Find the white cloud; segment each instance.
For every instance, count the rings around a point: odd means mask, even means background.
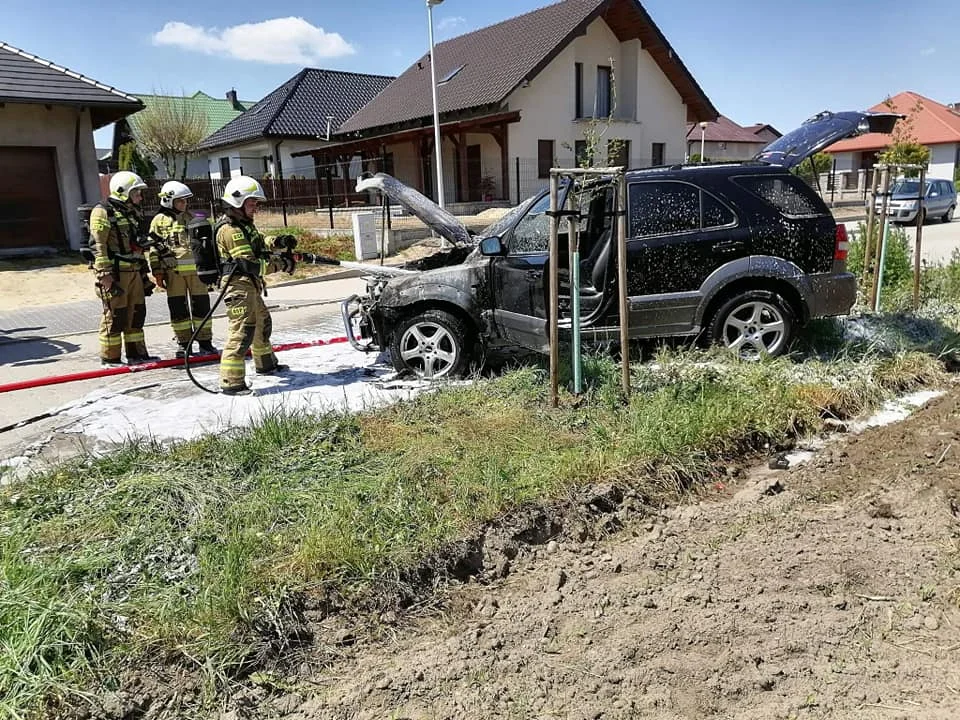
[[[440,20],[437,24],[437,30],[442,32],[455,29],[466,25],[466,18],[459,16],[455,16],[451,17],[447,17]]]
[[[935,53],[937,48],[933,47],[927,47],[929,48],[922,49],[920,54],[924,56],[929,56]]]
[[[338,33],[327,32],[299,17],[286,17],[228,27],[224,29],[199,27],[180,22],[167,22],[160,31],[153,35],[152,40],[155,45],[167,45],[210,55],[225,54],[236,59],[277,64],[313,65],[322,60],[356,53],[354,48]]]

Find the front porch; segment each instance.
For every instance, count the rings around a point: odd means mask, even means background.
[[[508,125],[520,121],[520,112],[502,112],[478,117],[446,121],[440,125],[444,197],[446,206],[452,203],[476,203],[508,200],[510,184]],[[403,129],[370,137],[347,140],[293,154],[297,156],[311,155],[317,168],[335,166],[340,170],[339,175],[355,180],[358,174],[356,157],[362,158],[359,166],[366,172],[386,172],[436,201],[434,129],[432,125]]]

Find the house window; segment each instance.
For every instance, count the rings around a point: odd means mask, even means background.
[[[553,165],[554,149],[554,140],[538,140],[538,178],[545,178],[549,177],[550,170]]]
[[[608,118],[611,114],[611,98],[612,94],[611,81],[611,68],[607,66],[597,66],[597,85],[595,109],[595,118]]]
[[[270,171],[270,164],[272,157],[270,156],[262,156],[263,168],[263,175],[267,175]]]
[[[220,171],[220,175],[221,179],[229,179],[231,171],[230,168],[230,157],[222,157],[219,159]]]
[[[628,167],[629,163],[629,140],[617,139],[608,140],[607,149],[608,164],[611,166],[619,166]]]
[[[651,152],[651,166],[660,166],[664,164],[665,147],[665,143],[652,143]]]
[[[589,166],[593,164],[593,159],[588,154],[586,141],[582,140],[577,140],[575,143],[575,163],[578,167]]]
[[[578,62],[579,63],[575,63],[575,119],[583,118],[583,64]]]

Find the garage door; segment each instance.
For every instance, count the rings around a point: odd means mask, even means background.
[[[54,149],[45,147],[0,147],[0,250],[33,246],[50,246],[61,248],[67,245],[61,208],[57,177]]]

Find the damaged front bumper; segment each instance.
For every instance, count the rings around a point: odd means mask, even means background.
[[[356,350],[363,352],[372,352],[382,350],[381,343],[377,335],[373,320],[366,308],[365,297],[353,295],[344,300],[341,304],[341,312],[347,339]]]
[[[353,294],[341,302],[341,314],[347,339],[356,350],[363,352],[378,352],[386,349],[386,340],[381,323],[377,322],[380,296],[389,278],[381,276],[365,277],[367,287],[364,295]]]

